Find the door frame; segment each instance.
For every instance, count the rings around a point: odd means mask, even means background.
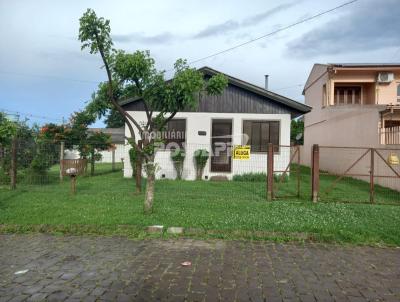
[[[213,147],[213,126],[214,122],[219,122],[217,121],[229,123],[228,122],[230,121],[231,127],[231,131],[230,135],[231,135],[230,139],[230,143],[232,144],[232,140],[234,125],[234,119],[229,117],[225,118],[221,117],[223,118],[211,118],[210,125],[210,149],[212,153],[212,155],[210,159],[209,172],[212,173],[232,173],[232,157],[231,153],[228,153],[229,161],[229,171],[214,171],[212,167]]]

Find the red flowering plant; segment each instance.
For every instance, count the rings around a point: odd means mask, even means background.
[[[58,125],[51,123],[45,125],[40,129],[39,138],[48,141],[54,142],[58,142],[62,141],[66,139],[66,127],[63,125]]]

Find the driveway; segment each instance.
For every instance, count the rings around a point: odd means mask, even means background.
[[[153,240],[135,241],[124,238],[110,237],[89,237],[34,235],[0,235],[0,301],[192,301],[395,301],[400,301],[400,249],[390,248],[355,247],[315,244],[282,244],[263,242],[176,240]],[[192,266],[181,266],[183,261],[190,261]]]

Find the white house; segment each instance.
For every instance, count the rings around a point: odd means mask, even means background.
[[[167,134],[174,133],[174,137],[168,136],[168,142],[173,142],[183,147],[186,153],[182,178],[191,180],[195,178],[195,171],[194,152],[199,149],[207,149],[210,153],[210,157],[204,170],[203,179],[209,179],[213,176],[225,176],[230,179],[233,175],[254,172],[267,172],[267,146],[269,142],[276,145],[275,161],[284,169],[289,162],[290,152],[285,152],[278,145],[290,145],[290,120],[311,111],[310,107],[236,78],[227,75],[229,85],[222,94],[217,96],[204,96],[199,100],[199,104],[196,110],[187,110],[177,113],[167,126]],[[176,178],[176,173],[171,158],[171,151],[167,148],[157,151],[156,158],[159,168],[157,172],[157,178]],[[140,123],[147,121],[142,100],[127,100],[122,105],[124,109]],[[251,150],[250,159],[246,160],[232,159],[230,147],[225,148],[226,145],[230,146],[243,145],[250,145]],[[208,78],[220,72],[204,66],[200,71]],[[124,177],[132,177],[132,167],[127,159],[124,163]],[[125,126],[125,136],[130,137],[129,128]],[[186,135],[175,135],[182,133]],[[127,153],[125,158],[129,158]]]
[[[98,152],[101,154],[101,159],[96,162],[103,163],[112,163],[113,161],[118,162],[122,162],[125,158],[126,154],[125,153],[125,147],[124,128],[89,128],[88,131],[89,135],[90,133],[101,132],[110,135],[110,142],[114,145],[114,149],[106,150]],[[81,157],[80,152],[76,149],[67,150],[64,151],[64,159],[77,159]]]

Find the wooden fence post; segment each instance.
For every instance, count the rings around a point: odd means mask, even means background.
[[[370,160],[370,202],[373,203],[374,203],[374,156],[375,150],[376,149],[372,148],[370,150],[371,155]]]
[[[115,171],[115,148],[113,148],[112,151],[112,171]]]
[[[300,198],[301,182],[300,183],[301,172],[300,161],[301,163],[300,152],[300,146],[297,146],[297,197]]]
[[[59,178],[60,176],[60,181],[63,181],[64,167],[64,155],[65,143],[63,140],[60,144],[60,174]]]
[[[267,152],[267,199],[268,201],[272,201],[274,197],[273,187],[274,177],[274,153],[273,144],[269,142]]]
[[[16,189],[17,173],[17,140],[14,136],[12,139],[11,146],[11,156],[10,175],[10,186],[11,190],[15,190]]]
[[[318,201],[319,189],[319,145],[315,143],[312,147],[312,153],[311,157],[312,161],[312,168],[311,166],[312,172],[311,170],[312,177],[311,181],[312,185],[312,194],[311,199],[312,197],[312,202],[316,203]]]

